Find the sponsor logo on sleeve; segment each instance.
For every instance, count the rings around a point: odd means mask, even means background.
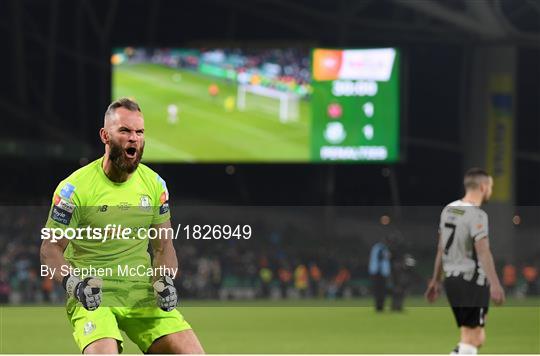
[[[169,212],[169,198],[168,191],[163,191],[160,197],[160,207],[159,211],[160,215],[167,214],[165,213]]]
[[[159,214],[161,215],[165,214],[169,212],[169,195],[168,190],[166,184],[166,183],[158,174],[157,178],[159,182],[160,182],[162,186],[164,191],[161,193],[160,198],[160,203]]]
[[[69,225],[70,221],[71,221],[72,215],[75,209],[75,205],[72,203],[64,199],[57,195],[55,195],[53,201],[53,205],[51,213],[51,219],[55,221],[65,225]]]
[[[75,189],[75,186],[74,186],[68,182],[67,182],[60,191],[60,197],[61,197],[67,200],[70,200],[72,196]]]
[[[169,204],[170,203],[166,202],[165,203],[161,205],[159,211],[160,215],[167,214],[165,213],[169,212]]]
[[[160,197],[160,203],[163,204],[168,201],[168,196],[167,192],[162,192],[161,196]]]
[[[54,205],[51,212],[51,219],[55,221],[64,225],[69,225],[70,222],[72,217],[72,213],[69,212],[58,207],[58,206]]]
[[[57,195],[55,195],[54,204],[54,205],[60,209],[64,210],[70,213],[73,213],[75,206],[74,204],[66,200],[61,198]]]
[[[167,214],[165,213],[169,212],[169,205],[168,201],[166,202],[160,206],[160,207],[159,211],[160,215]]]

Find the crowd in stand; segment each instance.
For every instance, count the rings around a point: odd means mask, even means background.
[[[277,258],[266,253],[242,249],[238,246],[220,247],[222,253],[213,252],[198,248],[193,245],[188,245],[178,250],[181,268],[180,276],[176,281],[183,298],[211,299],[296,298],[340,298],[366,295],[370,293],[367,267],[362,263],[353,263],[330,259],[302,259],[288,255]],[[0,303],[24,303],[45,302],[62,303],[64,296],[62,288],[51,280],[40,276],[39,245],[22,243],[15,240],[2,245],[0,260]],[[520,270],[508,263],[503,269],[503,282],[510,293],[521,295],[538,295],[538,268],[530,264],[523,266]]]
[[[187,246],[178,252],[181,263],[180,277],[176,281],[183,297],[188,298],[210,299],[225,298],[261,298],[320,297],[337,298],[342,297],[351,277],[351,270],[344,265],[325,271],[315,262],[304,263],[283,258],[274,265],[267,256],[234,248],[227,248],[222,256],[212,254],[208,255],[200,254],[194,246]],[[39,244],[28,244],[12,241],[5,245],[0,256],[0,303],[62,302],[63,298],[63,289],[49,277],[40,277]]]
[[[213,245],[204,249],[195,245],[185,245],[177,251],[181,262],[181,273],[178,281],[181,292],[187,297],[206,298],[265,298],[318,297],[337,298],[342,297],[353,276],[360,278],[365,274],[363,261],[354,261],[320,256],[289,248],[284,248],[279,244],[266,245],[258,244],[244,246],[236,241]]]
[[[192,241],[181,241],[176,247],[180,268],[180,274],[176,281],[183,298],[211,299],[294,298],[339,298],[369,295],[372,279],[368,271],[370,246],[357,239],[323,241],[292,227],[281,232],[259,229],[259,237],[250,240]],[[64,298],[63,288],[51,280],[40,276],[39,246],[41,242],[38,236],[43,222],[34,216],[47,216],[43,207],[32,213],[26,206],[24,213],[16,211],[16,207],[8,207],[9,213],[0,214],[0,303],[62,302]],[[539,267],[532,259],[517,266],[507,262],[501,270],[502,280],[510,295],[538,295]],[[425,277],[415,271],[417,277],[407,291],[420,294],[425,286]],[[427,266],[431,265],[433,256],[425,256],[417,249],[419,259]]]

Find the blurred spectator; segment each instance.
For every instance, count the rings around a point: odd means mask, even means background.
[[[6,304],[9,302],[9,298],[11,290],[10,286],[7,279],[7,275],[5,271],[4,270],[0,270],[0,304]]]
[[[530,296],[534,296],[538,295],[538,271],[536,267],[531,265],[527,266],[525,266],[522,271],[522,272],[527,284],[526,295]]]
[[[391,270],[390,267],[390,252],[386,244],[379,242],[372,247],[370,254],[369,267],[369,274],[371,278],[376,311],[383,311],[385,298],[387,293],[387,285]]]
[[[308,271],[307,267],[303,264],[299,264],[296,268],[294,272],[295,285],[295,289],[298,291],[299,295],[301,298],[305,298],[307,295],[308,284],[309,282]]]
[[[272,281],[273,275],[273,273],[271,269],[267,267],[262,267],[259,272],[260,281],[261,289],[261,297],[266,298],[270,297],[270,286]]]
[[[199,294],[203,298],[209,298],[211,295],[211,277],[210,279],[211,271],[211,261],[207,258],[202,257],[198,259],[198,264],[196,280],[196,284]]]
[[[285,299],[288,295],[288,291],[292,278],[292,274],[289,269],[286,265],[278,269],[278,275],[280,283],[280,287],[281,297]]]
[[[517,280],[517,271],[516,267],[512,264],[508,263],[504,265],[502,273],[502,279],[503,287],[504,287],[507,294],[508,295],[513,294],[516,286]]]
[[[343,298],[345,289],[347,286],[348,281],[350,280],[351,276],[350,272],[348,268],[344,266],[341,266],[334,280],[337,292],[337,297],[339,298]]]
[[[414,273],[413,268],[417,262],[410,254],[406,253],[406,245],[405,240],[401,232],[396,229],[387,236],[386,241],[390,254],[391,274],[390,272],[392,299],[392,304],[391,309],[394,311],[402,311],[405,298],[407,291],[416,275]]]
[[[310,287],[310,292],[312,297],[320,297],[320,284],[322,276],[321,270],[319,268],[315,262],[311,262],[313,263],[310,263],[309,271]]]
[[[214,258],[211,260],[210,267],[211,290],[211,298],[218,298],[220,289],[222,284],[222,271],[221,262],[218,258]]]
[[[53,279],[46,277],[42,279],[42,281],[41,288],[43,296],[43,301],[49,303],[47,302],[51,302],[54,285]]]

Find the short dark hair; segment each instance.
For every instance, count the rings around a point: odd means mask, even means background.
[[[141,109],[137,102],[129,98],[125,97],[116,100],[111,103],[108,107],[106,111],[104,116],[105,120],[114,113],[115,110],[119,108],[124,108],[130,111],[135,112],[141,112]]]
[[[478,189],[482,180],[489,178],[489,175],[486,170],[485,170],[481,168],[475,167],[470,169],[465,173],[464,178],[464,185],[465,189]]]

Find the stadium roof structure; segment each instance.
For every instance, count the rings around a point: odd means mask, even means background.
[[[315,36],[320,39],[337,40],[342,44],[352,41],[367,40],[378,41],[435,42],[510,43],[536,47],[540,46],[540,4],[535,0],[398,0],[320,1],[298,0],[294,1],[278,0],[257,0],[249,2],[239,2],[217,1],[220,7],[237,10],[241,17],[245,14],[274,22],[300,35]]]
[[[381,46],[404,47],[416,64],[407,66],[415,80],[411,82],[409,111],[415,115],[416,124],[405,123],[408,131],[404,133],[408,145],[422,154],[428,147],[437,150],[442,157],[451,157],[458,170],[461,151],[458,128],[450,119],[435,124],[429,120],[435,104],[431,99],[429,110],[421,105],[426,89],[421,85],[432,79],[427,67],[434,63],[451,68],[454,72],[436,72],[446,80],[451,77],[453,88],[458,88],[455,73],[461,73],[462,54],[475,46],[510,45],[519,48],[520,85],[522,89],[517,101],[527,102],[530,113],[518,112],[520,126],[516,135],[527,136],[516,148],[516,157],[521,171],[526,173],[537,167],[540,157],[537,144],[536,95],[540,38],[540,3],[536,0],[209,0],[188,1],[166,0],[8,0],[0,2],[0,37],[3,41],[0,89],[0,115],[3,125],[0,134],[0,154],[14,159],[27,158],[34,164],[36,156],[69,162],[83,162],[102,150],[96,134],[101,124],[104,110],[111,97],[111,72],[110,61],[112,48],[126,46],[167,47],[192,47],[198,44],[281,46],[289,45],[351,47]],[[441,103],[457,102],[458,89],[443,90],[442,85],[436,89]],[[321,176],[334,174],[330,167],[322,167]],[[414,162],[410,162],[406,169],[415,170]],[[525,201],[530,201],[530,192],[524,192]],[[343,171],[364,168],[360,167],[344,167]],[[418,180],[416,186],[426,186]]]

